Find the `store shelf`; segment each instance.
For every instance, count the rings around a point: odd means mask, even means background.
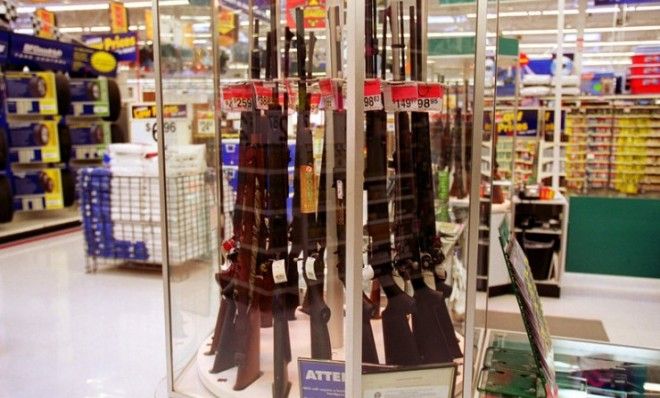
[[[0,224],[0,243],[3,243],[32,236],[37,234],[51,232],[81,225],[81,217],[77,207],[72,207],[56,210],[28,211],[15,212],[13,220],[10,223]]]

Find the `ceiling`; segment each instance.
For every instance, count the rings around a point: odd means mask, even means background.
[[[660,47],[660,2],[637,5],[595,7],[592,0],[586,2],[584,41],[584,65],[586,70],[623,70],[629,67],[631,53],[641,45]],[[494,38],[498,29],[504,35],[519,37],[522,51],[530,55],[552,54],[557,48],[557,4],[551,1],[546,2],[526,0],[499,0],[499,21],[496,17],[498,4],[494,0],[488,3],[488,29],[489,43],[494,44]],[[64,33],[74,36],[90,31],[108,31],[108,22],[107,2],[98,0],[64,0],[55,4],[51,1],[32,0],[19,2],[20,27],[29,28],[29,16],[34,6],[43,6],[56,12],[59,26]],[[476,4],[442,5],[438,0],[431,0],[429,4],[429,16],[428,37],[464,37],[474,35],[476,19]],[[565,6],[565,19],[564,52],[575,52],[577,29],[580,17],[578,0],[567,0]],[[207,12],[208,8],[189,6],[187,0],[161,0],[162,13],[180,17],[196,18]],[[126,0],[131,30],[144,32],[144,11],[152,6],[150,1]],[[203,38],[195,42],[201,46],[209,35],[202,30],[195,32]],[[412,0],[404,0],[413,4]]]

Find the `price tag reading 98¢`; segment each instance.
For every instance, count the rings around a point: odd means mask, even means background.
[[[382,110],[383,108],[382,98],[381,91],[381,85],[379,80],[375,79],[369,79],[365,81],[364,88],[364,111]]]

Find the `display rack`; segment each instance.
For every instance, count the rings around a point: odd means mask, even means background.
[[[124,264],[145,264],[160,265],[162,260],[159,188],[157,177],[131,176],[113,175],[109,170],[101,168],[86,168],[79,171],[79,191],[83,221],[83,230],[86,242],[87,272],[96,272],[100,266]],[[168,177],[167,195],[168,217],[172,223],[172,227],[168,232],[169,240],[168,244],[173,251],[169,259],[171,265],[178,265],[210,254],[209,213],[208,193],[204,174],[199,174]]]

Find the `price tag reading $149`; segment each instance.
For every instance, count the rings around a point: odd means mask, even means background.
[[[396,82],[388,82],[385,86],[383,91],[385,102],[384,106],[386,111],[391,112],[401,112],[417,110],[417,102],[418,96],[417,83],[413,82],[400,83]]]

